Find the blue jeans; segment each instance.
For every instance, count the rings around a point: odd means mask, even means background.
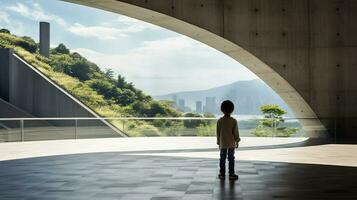
[[[235,174],[235,168],[234,170],[235,160],[234,154],[236,149],[232,148],[225,149],[220,149],[220,164],[219,162],[220,168],[220,172],[221,174],[225,174],[225,164],[227,156],[228,153],[229,169],[229,174],[231,175]]]

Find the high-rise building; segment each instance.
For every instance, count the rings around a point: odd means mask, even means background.
[[[172,100],[174,103],[174,107],[178,108],[177,107],[177,95],[172,95]]]
[[[186,110],[185,109],[185,100],[183,99],[179,99],[178,102],[178,109],[182,111]]]
[[[214,97],[206,97],[206,101],[204,112],[215,113],[216,113],[217,109],[218,111],[217,107],[216,98]]]
[[[187,106],[186,105],[183,111],[187,113],[187,112],[191,112],[191,108]]]
[[[196,113],[203,113],[202,101],[196,101]]]
[[[176,105],[177,103],[177,95],[172,95],[172,100]]]

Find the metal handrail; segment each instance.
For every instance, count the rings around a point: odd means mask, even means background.
[[[11,122],[12,121],[16,121],[20,122],[17,130],[20,136],[18,141],[30,141],[31,133],[31,129],[27,129],[26,124],[28,122],[35,121],[39,121],[44,122],[46,121],[50,123],[55,120],[68,122],[72,121],[74,122],[73,126],[74,130],[67,133],[74,134],[70,137],[73,139],[77,139],[80,138],[80,134],[79,130],[80,126],[78,126],[81,120],[88,120],[91,125],[93,120],[106,121],[110,123],[110,120],[122,120],[122,126],[120,131],[123,133],[123,137],[127,137],[127,133],[125,131],[125,126],[129,120],[175,120],[180,121],[189,120],[211,120],[213,121],[218,120],[219,117],[105,117],[101,118],[91,117],[59,117],[61,118],[54,117],[32,118],[26,117],[28,118],[0,118],[0,122],[5,121]],[[237,117],[238,121],[260,120],[264,119],[264,116],[251,117],[249,116],[240,118],[239,116]],[[319,120],[315,118],[303,118],[287,117],[282,119],[287,120],[291,119],[296,120],[301,120],[300,123],[303,123],[304,120],[308,120],[310,119],[315,120]],[[61,139],[60,137],[56,139]]]
[[[50,117],[47,117],[43,118],[0,118],[0,121],[18,121],[22,120],[26,121],[41,120],[157,120],[207,120],[215,120],[219,119],[218,117],[212,118],[214,117],[105,117],[101,118],[85,117],[68,117],[60,118]],[[307,118],[309,117],[300,118],[290,117],[286,117],[285,120],[291,119],[295,119],[299,120],[300,119],[318,119],[313,117]],[[252,119],[264,119],[264,117],[254,117],[250,118],[246,118],[247,120]],[[239,119],[239,118],[240,117],[236,118]]]

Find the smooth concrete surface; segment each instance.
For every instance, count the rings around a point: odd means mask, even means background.
[[[221,180],[217,179],[218,171],[218,150],[215,145],[215,137],[168,137],[166,138],[133,138],[99,139],[12,143],[0,143],[0,199],[85,199],[158,200],[201,200],[214,199],[231,200],[309,199],[319,200],[336,199],[357,199],[356,187],[357,183],[357,145],[328,145],[306,146],[302,144],[307,138],[242,138],[241,148],[236,152],[235,170],[239,177],[239,181]],[[284,148],[284,144],[301,143],[299,147]],[[264,149],[254,149],[262,145],[266,145]],[[272,148],[278,144],[281,148]]]
[[[116,138],[94,139],[68,140],[25,142],[0,143],[0,160],[7,160],[47,156],[90,153],[101,152],[118,152],[127,154],[183,157],[218,158],[216,141],[214,137],[140,137],[138,138]],[[310,164],[315,164],[357,167],[357,145],[342,145],[332,144],[304,146],[304,143],[308,138],[266,138],[244,137],[238,150],[237,159],[242,160],[254,160],[295,163]],[[288,144],[299,144],[293,147]]]
[[[313,124],[303,125],[312,135],[319,134],[323,129],[320,122],[329,130],[330,134],[336,134],[340,138],[356,138],[357,125],[357,84],[355,77],[357,67],[357,26],[354,19],[357,19],[357,2],[353,0],[253,0],[202,0],[198,1],[186,0],[120,0],[103,0],[99,1],[89,0],[63,0],[70,2],[105,10],[121,14],[161,26],[185,35],[202,42],[222,52],[240,62],[264,81],[278,93],[300,118],[320,118]]]
[[[42,56],[49,57],[50,53],[50,23],[46,22],[40,22],[40,26],[39,31],[40,35],[39,40],[39,51]]]
[[[143,152],[159,152],[163,153],[167,151],[200,151],[217,151],[216,138],[214,137],[133,137],[131,138],[119,138],[91,139],[69,140],[40,141],[22,142],[0,143],[0,160],[4,160],[47,156],[84,153],[105,152],[134,152],[138,153]],[[240,144],[240,148],[245,148],[252,147],[256,148],[261,147],[267,147],[272,148],[280,145],[301,144],[308,140],[308,138],[301,137],[297,138],[265,138],[243,137],[242,141]],[[69,134],[74,135],[70,131]]]
[[[18,108],[4,100],[0,98],[0,120],[1,122],[1,118],[13,118],[24,117],[29,118],[33,117],[33,116]]]

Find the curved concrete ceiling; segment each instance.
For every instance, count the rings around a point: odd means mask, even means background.
[[[210,46],[218,50],[234,59],[246,67],[260,78],[274,90],[290,107],[294,112],[305,130],[310,137],[320,133],[326,129],[321,124],[316,115],[309,105],[299,93],[293,88],[289,82],[282,77],[273,69],[261,60],[240,46],[212,32],[171,16],[148,9],[134,5],[136,1],[127,1],[130,2],[134,2],[133,4],[115,0],[61,0],[68,2],[104,10],[134,18],[140,20],[157,25],[187,36]],[[165,8],[163,8],[163,13],[165,13]]]

